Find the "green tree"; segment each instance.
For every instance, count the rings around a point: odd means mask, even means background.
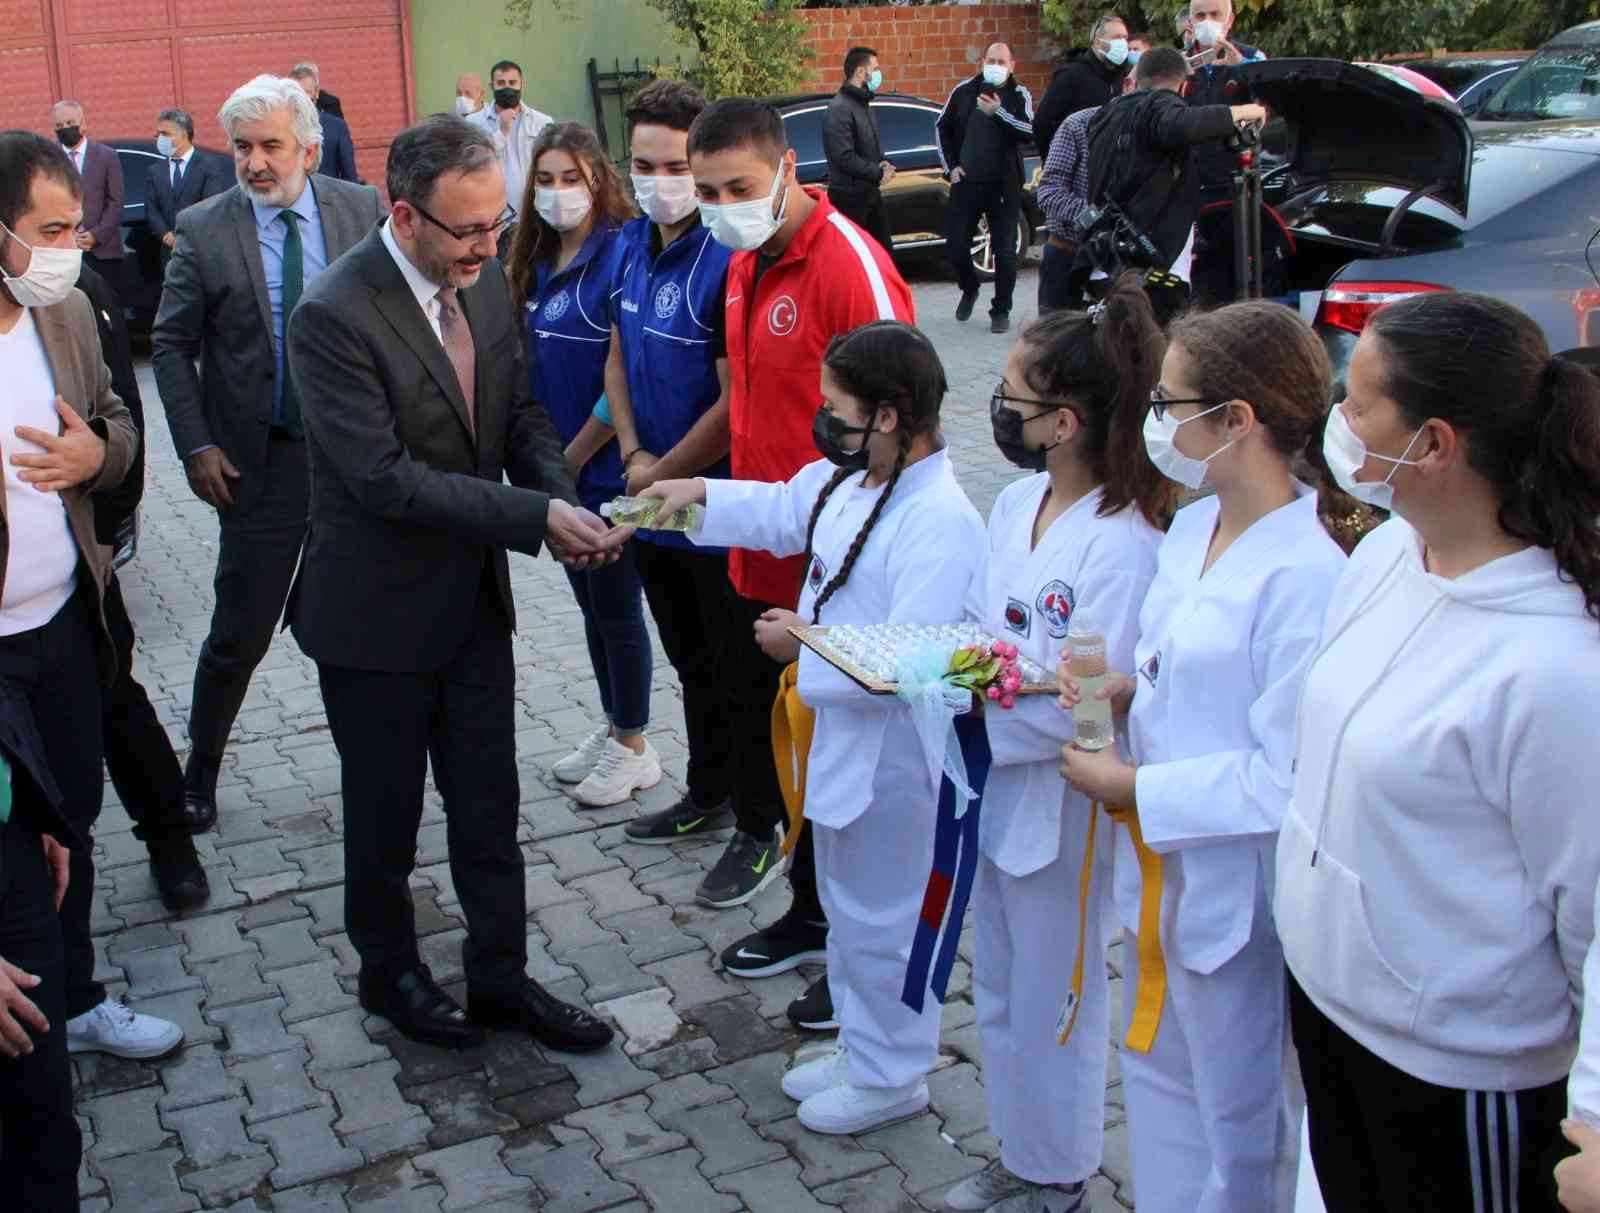
[[[710,100],[728,96],[771,96],[795,91],[804,80],[811,50],[803,45],[805,26],[796,15],[805,0],[650,0],[673,27],[677,40],[697,50],[699,59],[691,74]]]

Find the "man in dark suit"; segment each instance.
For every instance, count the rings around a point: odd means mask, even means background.
[[[319,114],[324,115],[331,114],[342,119],[345,117],[339,97],[321,87],[319,67],[315,62],[307,60],[297,63],[291,71],[291,78],[303,71],[309,74],[316,86],[312,96]]]
[[[152,336],[154,370],[172,435],[194,493],[219,511],[220,535],[214,615],[197,663],[189,725],[192,746],[185,773],[186,796],[193,828],[209,829],[216,817],[215,786],[226,743],[254,669],[271,643],[300,553],[308,509],[309,475],[299,404],[284,365],[285,318],[316,276],[375,227],[383,213],[375,190],[314,175],[322,128],[309,98],[293,81],[262,75],[234,92],[219,114],[233,149],[238,184],[225,193],[191,207],[177,218],[177,238]]]
[[[226,160],[195,148],[193,141],[194,128],[191,116],[181,108],[173,107],[160,111],[156,124],[156,140],[158,151],[166,160],[165,166],[153,167],[148,178],[146,218],[150,231],[162,242],[161,265],[165,269],[176,243],[176,222],[178,213],[197,202],[224,192],[233,185],[233,175]]]
[[[77,236],[77,244],[98,274],[120,295],[126,250],[121,238],[120,226],[125,194],[123,174],[117,152],[109,146],[89,140],[86,114],[81,102],[64,98],[52,107],[52,121],[57,137],[83,181],[83,217]]]
[[[347,929],[361,960],[360,1002],[414,1039],[456,1045],[476,1043],[486,1026],[525,1030],[546,1046],[579,1050],[603,1047],[612,1031],[589,1013],[556,1000],[527,975],[524,863],[517,841],[519,792],[507,548],[535,555],[542,545],[580,566],[611,558],[625,536],[578,507],[557,432],[529,394],[520,330],[496,254],[496,239],[510,220],[504,176],[487,132],[457,117],[438,115],[398,135],[388,153],[389,220],[313,285],[290,326],[291,361],[310,446],[313,508],[304,559],[288,612],[297,640],[318,663],[322,694],[342,766]],[[469,928],[464,948],[467,1014],[437,987],[418,954],[409,887],[429,758],[447,815],[451,868]]]
[[[316,171],[324,175],[351,182],[360,182],[355,161],[355,151],[349,127],[342,117],[328,112],[323,112],[319,110],[324,138],[322,159]],[[314,65],[301,64],[291,72],[291,76],[315,103],[320,99]]]

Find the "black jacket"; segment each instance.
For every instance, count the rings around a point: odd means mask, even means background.
[[[1195,70],[1183,92],[1191,106],[1236,105],[1248,103],[1256,99],[1240,67],[1214,66]],[[1208,193],[1222,193],[1230,188],[1235,159],[1220,142],[1202,147],[1197,151],[1197,168],[1202,191]],[[1256,47],[1242,42],[1233,42],[1247,62],[1261,54]]]
[[[550,499],[577,504],[558,432],[530,392],[521,328],[498,260],[485,261],[478,281],[458,294],[475,346],[475,399],[471,415],[452,362],[377,230],[312,281],[289,321],[289,360],[304,418],[311,482],[310,518],[300,567],[286,611],[301,650],[318,662],[359,670],[413,673],[436,672],[459,653],[475,621],[474,605],[486,574],[492,577],[508,626],[515,624],[506,549],[535,555],[543,544]]]
[[[831,194],[849,196],[868,196],[876,191],[883,174],[881,144],[876,124],[870,111],[871,92],[848,83],[840,88],[828,105],[823,124],[823,147],[828,166],[828,187]]]
[[[338,96],[319,86],[319,94],[315,105],[321,114],[331,114],[342,119],[344,116],[341,102]]]
[[[172,187],[170,167],[164,164],[153,166],[148,178],[146,218],[151,233],[160,241],[168,232],[175,231],[178,214],[187,207],[224,192],[234,185],[236,178],[232,163],[221,156],[196,148],[190,158],[175,197]],[[164,268],[172,252],[163,243],[161,247],[161,263]]]
[[[321,114],[324,139],[322,159],[317,171],[323,175],[353,183],[360,183],[361,179],[357,171],[353,141],[348,124],[333,114]]]
[[[1163,268],[1169,267],[1182,251],[1200,208],[1199,184],[1195,164],[1197,145],[1225,140],[1233,131],[1232,115],[1228,106],[1191,106],[1174,92],[1159,88],[1118,97],[1104,106],[1087,129],[1091,177],[1089,199],[1095,206],[1116,201],[1132,221],[1146,233],[1163,253]],[[1130,189],[1110,185],[1106,165],[1116,168],[1116,181],[1134,183]],[[1103,142],[1108,139],[1119,141],[1117,147]]]
[[[947,173],[960,166],[966,178],[977,181],[999,181],[1020,187],[1023,175],[1022,147],[1032,141],[1034,116],[1031,93],[1011,75],[999,88],[988,84],[980,73],[954,88],[936,124],[941,163]],[[976,108],[980,93],[998,95],[1002,108],[991,117]]]
[[[141,397],[132,360],[130,342],[122,306],[116,295],[101,277],[85,261],[76,285],[88,298],[92,306],[100,339],[102,356],[109,371],[112,389],[127,407],[140,439],[126,478],[116,488],[93,495],[96,538],[102,544],[113,547],[119,527],[136,511],[142,497],[145,475],[145,427]]]
[[[1090,48],[1079,48],[1069,52],[1063,65],[1054,73],[1034,118],[1034,141],[1041,157],[1047,157],[1054,135],[1065,118],[1084,109],[1102,106],[1119,93],[1130,65],[1111,66]]]

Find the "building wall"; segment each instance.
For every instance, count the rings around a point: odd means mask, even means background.
[[[885,90],[942,99],[961,81],[977,73],[986,46],[996,40],[1009,42],[1017,59],[1017,79],[1031,90],[1037,104],[1054,66],[1054,47],[1042,32],[1038,3],[964,5],[890,6],[803,10],[800,15],[811,28],[805,43],[814,51],[806,90],[834,91],[842,78],[842,59],[851,45],[869,45],[879,53],[885,77]]]
[[[689,48],[673,41],[671,30],[647,0],[571,0],[561,9],[548,0],[535,0],[533,26],[525,33],[504,24],[504,0],[410,0],[417,104],[419,115],[451,108],[458,74],[476,70],[487,79],[492,62],[511,58],[524,67],[526,103],[560,119],[596,122],[586,66],[591,57],[599,60],[599,71],[613,71],[617,60],[630,69],[636,56],[647,66],[656,60],[693,62]],[[611,101],[607,110],[615,120],[616,102]]]

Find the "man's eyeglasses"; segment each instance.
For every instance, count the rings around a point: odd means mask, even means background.
[[[1170,406],[1185,404],[1198,404],[1213,407],[1226,402],[1207,398],[1176,398],[1167,396],[1159,384],[1150,391],[1150,405],[1158,422],[1164,420],[1166,411]]]
[[[426,220],[442,230],[458,241],[468,242],[475,241],[486,235],[498,237],[517,221],[517,210],[509,205],[497,220],[488,227],[478,226],[463,228],[453,228],[443,223],[418,204],[408,201],[408,205]]]

